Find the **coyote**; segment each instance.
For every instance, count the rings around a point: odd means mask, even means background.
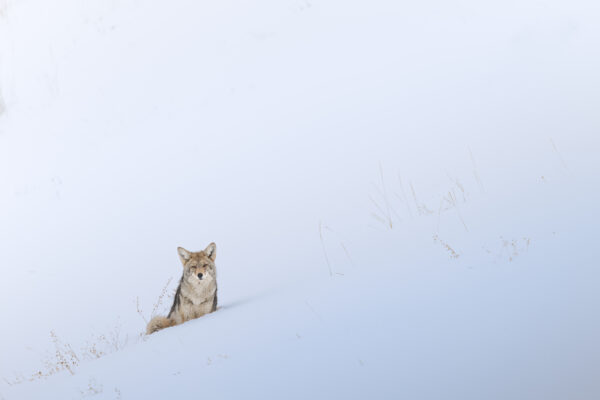
[[[173,304],[167,317],[159,316],[153,318],[147,325],[146,334],[151,334],[161,329],[184,323],[189,320],[200,317],[217,309],[217,292],[216,271],[215,267],[216,249],[215,243],[210,243],[203,252],[191,252],[178,246],[178,254],[183,265],[183,274],[176,292]]]

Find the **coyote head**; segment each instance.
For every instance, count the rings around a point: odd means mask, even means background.
[[[198,252],[191,252],[181,247],[178,247],[178,254],[183,265],[184,269],[183,277],[188,282],[196,285],[202,282],[210,282],[216,278],[215,263],[214,263],[216,256],[216,247],[215,243],[212,243],[207,246],[205,250]]]

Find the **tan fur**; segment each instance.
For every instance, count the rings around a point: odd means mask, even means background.
[[[174,326],[174,322],[173,320],[166,317],[160,316],[159,316],[152,318],[152,320],[148,323],[147,327],[146,334],[150,334],[165,328],[169,327]]]
[[[190,252],[180,247],[177,250],[184,269],[183,274],[176,292],[173,304],[167,317],[155,317],[148,323],[146,333],[150,334],[162,329],[183,323],[189,320],[198,318],[217,309],[217,289],[215,261],[216,255],[216,244],[210,243],[205,250],[198,252]],[[202,274],[202,278],[198,278],[198,274]]]

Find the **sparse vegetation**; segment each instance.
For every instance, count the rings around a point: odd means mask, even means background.
[[[72,345],[66,342],[59,337],[55,330],[50,330],[50,338],[54,348],[54,351],[46,356],[42,361],[43,367],[34,373],[29,375],[21,373],[15,373],[13,379],[3,378],[3,381],[10,386],[14,385],[46,378],[61,372],[66,371],[73,376],[82,362],[100,358],[106,355],[119,351],[128,345],[131,341],[129,335],[123,336],[121,324],[118,320],[113,329],[107,333],[98,335],[92,334],[78,350],[74,349]],[[153,306],[150,318],[156,315],[162,306],[167,295],[168,288],[174,278],[172,276],[165,284]],[[146,324],[148,320],[145,317],[138,298],[136,296],[136,311]],[[135,338],[135,342],[145,339],[143,330]],[[93,391],[88,390],[85,392],[88,397]],[[118,395],[120,399],[120,391]]]
[[[506,261],[510,262],[514,261],[517,257],[524,253],[528,251],[532,240],[528,237],[524,237],[515,239],[506,239],[500,235],[499,239],[500,241],[500,245],[496,250],[491,250],[484,246],[483,248],[486,253],[492,256],[495,262],[500,261]]]
[[[82,362],[100,358],[106,355],[120,350],[126,346],[129,342],[129,336],[122,337],[121,332],[121,327],[118,322],[112,331],[107,334],[93,335],[85,343],[82,347],[77,350],[60,338],[54,329],[50,331],[50,338],[55,350],[51,353],[42,361],[43,367],[36,372],[27,376],[22,373],[15,374],[13,379],[3,379],[10,386],[28,381],[33,381],[49,377],[58,373],[66,371],[73,376]]]
[[[157,299],[154,304],[149,318],[147,319],[144,315],[144,313],[140,305],[139,301],[139,297],[136,297],[136,311],[146,324],[148,324],[149,320],[156,316],[159,310],[164,303],[165,297],[167,293],[168,288],[172,281],[174,277],[170,277],[162,288],[160,293]],[[173,293],[168,297],[171,297],[175,294]]]
[[[469,229],[461,211],[462,205],[467,203],[470,195],[462,181],[456,177],[446,174],[451,184],[444,195],[441,195],[437,212],[437,223],[433,241],[438,244],[447,252],[451,259],[455,260],[461,258],[461,253],[440,237],[440,226],[443,212],[455,211],[459,221],[467,234]],[[375,207],[375,211],[371,212],[371,217],[381,224],[385,228],[391,230],[397,226],[396,221],[401,221],[401,217],[396,211],[394,203],[389,201],[388,192],[385,182],[383,170],[380,163],[379,168],[380,184],[374,184],[376,191],[376,197],[368,196]],[[493,250],[483,247],[487,254],[493,255],[494,261],[503,261],[512,262],[517,257],[528,250],[531,240],[527,237],[509,240],[500,236],[500,245],[498,249]],[[409,182],[409,188],[413,202],[409,202],[404,187],[402,177],[398,174],[398,188],[393,193],[399,202],[405,206],[408,216],[413,217],[413,207],[417,216],[428,216],[433,213],[427,205],[419,197],[413,183]],[[472,165],[474,178],[482,193],[485,192],[471,149],[467,148]],[[560,157],[565,169],[566,165],[553,141],[551,140],[555,152]],[[546,182],[545,176],[541,176],[542,181]]]
[[[326,263],[327,264],[330,276],[336,275],[343,276],[344,274],[333,270],[332,265],[325,241],[325,237],[324,232],[327,232],[335,237],[335,240],[338,241],[344,255],[350,265],[355,266],[354,261],[346,245],[347,240],[343,238],[340,234],[321,222],[319,224],[319,234]]]
[[[396,205],[390,199],[389,193],[390,189],[387,187],[382,166],[380,163],[379,168],[380,182],[372,185],[376,191],[376,196],[369,195],[369,199],[376,209],[371,212],[371,217],[386,229],[393,229],[403,218],[396,209]],[[444,195],[439,196],[440,202],[437,213],[438,217],[437,228],[438,232],[442,213],[451,210],[456,210],[459,220],[468,233],[468,228],[464,218],[460,210],[460,204],[467,202],[467,192],[464,185],[458,178],[454,178],[447,174],[451,184]],[[409,187],[413,205],[408,199],[401,175],[398,173],[398,187],[392,189],[392,192],[399,203],[401,203],[406,210],[408,217],[413,218],[413,207],[417,216],[430,216],[436,214],[425,202],[421,200],[413,183],[409,181]],[[475,179],[483,191],[483,187],[475,166],[473,166]]]
[[[438,234],[434,234],[433,237],[434,242],[439,243],[449,254],[451,259],[458,259],[460,256],[448,243],[439,238]]]
[[[80,390],[81,396],[81,398],[84,398],[94,396],[103,392],[103,385],[97,383],[95,379],[94,378],[90,378],[90,379],[87,386],[84,390]]]

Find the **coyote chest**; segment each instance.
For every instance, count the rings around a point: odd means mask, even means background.
[[[217,292],[216,277],[204,275],[203,279],[206,281],[198,284],[194,282],[188,282],[183,276],[175,296],[174,303],[167,318],[172,318],[178,323],[182,323],[188,320],[200,317],[206,314],[216,310],[217,302]]]
[[[162,329],[183,323],[191,319],[198,318],[217,309],[217,289],[216,270],[214,262],[216,257],[216,245],[212,242],[204,251],[196,252],[190,252],[180,247],[178,251],[183,267],[183,273],[174,298],[173,304],[167,317],[154,317],[147,326],[147,335]]]

